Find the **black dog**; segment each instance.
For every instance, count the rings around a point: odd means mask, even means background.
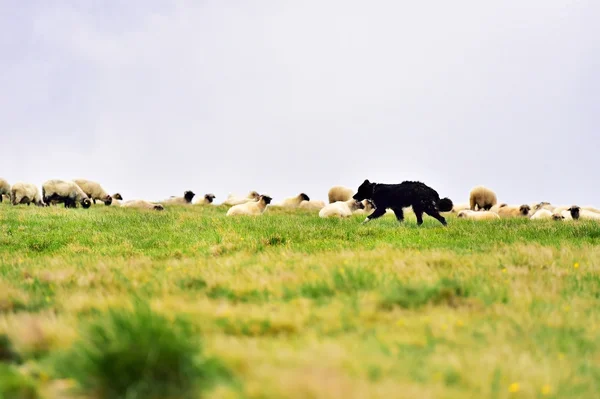
[[[445,218],[438,212],[444,212],[451,211],[453,207],[453,203],[450,199],[446,198],[441,199],[436,191],[423,183],[419,182],[405,181],[400,184],[382,184],[372,183],[366,180],[360,185],[357,193],[352,197],[358,201],[368,199],[372,200],[376,208],[374,212],[368,216],[363,223],[382,216],[388,208],[393,210],[399,222],[404,219],[403,208],[411,206],[416,216],[418,226],[423,223],[422,215],[425,213],[440,221],[443,225],[447,225]]]

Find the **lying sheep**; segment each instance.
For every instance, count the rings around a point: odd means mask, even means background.
[[[539,210],[542,209],[548,210],[552,212],[557,207],[553,205],[552,205],[548,202],[538,202],[540,203],[536,203],[530,204],[530,207],[533,212],[534,210],[534,212]]]
[[[46,206],[42,199],[39,190],[37,186],[33,184],[19,182],[14,184],[11,189],[10,197],[13,205],[24,204],[30,205],[31,202],[38,206]]]
[[[3,195],[10,196],[11,191],[11,187],[7,180],[0,178],[0,204],[3,200]]]
[[[489,211],[477,211],[467,210],[463,210],[458,213],[457,217],[466,219],[475,220],[491,220],[500,219],[499,215],[493,212]]]
[[[161,211],[165,209],[164,208],[162,204],[149,202],[150,201],[140,200],[128,200],[130,201],[123,202],[120,206],[124,208],[132,208],[145,209]]]
[[[318,211],[325,207],[325,205],[324,201],[314,200],[311,200],[307,201],[303,201],[299,204],[298,208],[300,209]]]
[[[199,205],[211,205],[216,197],[214,194],[210,193],[203,195],[202,199],[199,200],[194,204]]]
[[[470,195],[470,210],[478,210],[482,209],[487,211],[491,209],[497,202],[497,198],[495,193],[491,190],[483,186],[476,186],[471,190]]]
[[[162,204],[167,205],[188,205],[192,203],[192,200],[195,195],[196,194],[191,191],[185,191],[183,197],[179,197],[173,196],[168,199],[161,201]]]
[[[271,202],[272,198],[266,195],[260,195],[257,201],[249,202],[241,204],[235,205],[227,211],[226,216],[236,216],[240,215],[253,216],[257,216],[262,215],[267,207]]]
[[[287,198],[286,198],[275,206],[289,208],[298,208],[300,204],[304,201],[310,201],[310,200],[309,196],[304,193],[301,193],[296,196]]]
[[[570,213],[571,217],[575,220],[600,220],[600,213],[595,212],[587,210],[575,205],[572,205],[568,210]]]
[[[503,203],[499,204],[497,204],[491,207],[490,210],[491,212],[498,213],[499,209],[503,207],[505,207],[509,204]]]
[[[530,219],[535,220],[548,219],[552,219],[553,215],[552,211],[548,210],[549,209],[539,208],[530,218]]]
[[[362,200],[363,208],[354,210],[352,214],[359,214],[368,215],[372,213],[375,209],[375,207],[374,203],[370,200]]]
[[[520,206],[512,205],[508,205],[500,207],[497,212],[499,216],[504,218],[511,217],[524,217],[528,216],[531,209],[529,205],[525,204]]]
[[[569,210],[555,210],[552,215],[552,219],[559,221],[569,220],[573,220],[571,213]]]
[[[352,199],[345,201],[338,201],[327,205],[322,209],[320,210],[319,215],[321,218],[338,217],[347,217],[351,216],[354,211],[358,209],[364,209],[364,206],[362,202]]]
[[[92,181],[84,179],[74,179],[73,181],[78,185],[87,196],[91,199],[94,204],[96,204],[96,200],[101,200],[106,206],[111,205],[113,198],[103,189],[99,183]]]
[[[354,194],[354,190],[350,188],[343,186],[334,186],[329,189],[328,195],[329,203],[344,202],[350,200]]]
[[[462,204],[456,204],[453,206],[452,213],[458,213],[464,210],[470,210],[470,204],[464,203]]]
[[[592,206],[583,206],[579,208],[582,210],[584,210],[596,213],[600,213],[600,209],[596,208]]]
[[[252,202],[258,201],[260,195],[259,193],[255,191],[251,191],[246,197],[243,197],[237,196],[233,194],[229,194],[227,198],[223,203],[225,205],[231,206]]]
[[[55,179],[44,182],[42,186],[42,191],[43,201],[47,204],[64,203],[66,208],[75,208],[78,202],[85,210],[91,206],[91,202],[89,198],[75,182]]]

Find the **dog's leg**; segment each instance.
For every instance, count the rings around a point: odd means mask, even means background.
[[[384,215],[386,211],[386,208],[382,207],[378,207],[380,208],[376,208],[374,212],[368,216],[366,218],[362,223],[362,224],[366,224],[367,223],[372,219],[378,218]]]
[[[418,207],[413,206],[413,210],[417,220],[417,225],[419,225],[419,226],[423,224],[423,210]]]
[[[445,219],[436,209],[433,209],[429,208],[431,209],[426,209],[425,212],[426,213],[432,217],[433,217],[436,219],[445,226],[447,225],[447,223]]]
[[[392,208],[393,211],[397,219],[397,221],[401,223],[404,219],[403,209],[401,208]]]

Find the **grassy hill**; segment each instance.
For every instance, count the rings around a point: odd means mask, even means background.
[[[170,398],[206,396],[220,398],[386,398],[395,397],[418,398],[572,398],[595,397],[600,389],[600,229],[599,223],[514,220],[475,222],[449,218],[447,229],[430,217],[419,228],[411,216],[400,226],[391,215],[361,226],[362,215],[346,220],[320,219],[316,214],[270,209],[260,218],[226,218],[223,207],[177,207],[158,212],[99,206],[88,209],[14,207],[0,203],[0,397],[87,397]]]

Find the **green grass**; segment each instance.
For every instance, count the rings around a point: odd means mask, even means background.
[[[127,398],[155,397],[334,398],[392,397],[423,398],[570,398],[595,397],[600,388],[600,223],[533,221],[519,219],[477,223],[450,217],[447,229],[429,217],[419,228],[410,212],[401,226],[391,215],[361,226],[362,215],[345,220],[321,219],[314,213],[270,209],[259,218],[226,218],[224,207],[177,207],[158,212],[100,206],[84,209],[17,207],[0,204],[0,373],[0,398],[8,392],[52,398],[101,397]]]

